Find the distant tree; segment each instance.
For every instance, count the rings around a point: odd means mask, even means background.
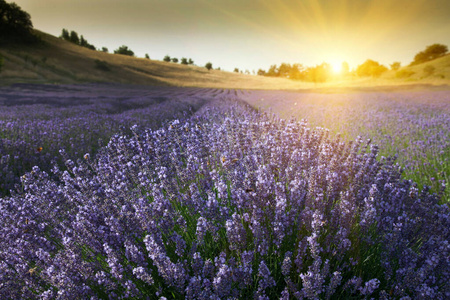
[[[80,44],[80,40],[78,35],[77,32],[73,31],[71,31],[70,34],[69,41],[75,44]]]
[[[425,50],[420,52],[415,55],[414,60],[410,65],[414,65],[422,63],[440,57],[444,55],[448,52],[448,48],[446,45],[440,44],[433,44],[428,46],[427,46]]]
[[[171,60],[170,56],[168,55],[166,55],[163,59],[163,61],[168,62],[172,61]]]
[[[17,4],[13,3],[8,3],[4,0],[0,0],[0,43],[23,42],[29,43],[38,41],[37,37],[33,35],[32,31],[33,27],[30,15],[26,12],[21,9]]]
[[[178,63],[178,58],[172,58],[172,62],[174,63]]]
[[[257,74],[257,75],[261,76],[265,76],[266,75],[266,71],[261,69],[258,69]]]
[[[344,61],[342,64],[341,73],[343,75],[347,75],[350,71],[349,65],[348,63]]]
[[[150,59],[149,55],[146,53],[145,56],[146,59]]]
[[[426,76],[431,76],[435,71],[435,67],[431,65],[428,65],[423,68],[423,72],[424,72]]]
[[[107,47],[102,47],[101,51],[106,53],[110,52],[109,51]]]
[[[212,64],[213,63],[209,62],[205,64],[205,67],[208,71],[212,69]]]
[[[374,77],[378,77],[384,72],[388,70],[385,66],[380,64],[377,62],[370,59],[368,59],[362,64],[357,67],[356,72],[358,76],[363,77],[370,76]]]
[[[278,74],[278,69],[276,65],[271,65],[269,69],[266,74],[266,76],[269,76],[273,77],[278,76],[279,72]]]
[[[234,71],[233,72],[239,73],[239,69],[238,68],[234,68]]]
[[[216,70],[221,71],[221,68],[219,67],[217,67]]]
[[[194,63],[194,61],[190,58],[189,57],[188,63],[189,65],[193,65]]]
[[[88,42],[83,36],[82,34],[80,37],[80,41],[79,45],[86,48],[93,50],[96,50],[95,46],[94,46],[89,43]]]
[[[331,72],[331,67],[330,65],[326,63],[322,63],[321,65],[318,65],[314,67],[307,68],[306,72],[308,80],[309,80],[315,83],[320,83],[325,82],[329,79]]]
[[[128,46],[122,45],[122,46],[115,50],[114,49],[114,54],[118,54],[130,56],[134,56],[134,52],[130,49],[129,50]]]
[[[183,58],[185,57],[181,58],[181,62],[180,63],[184,65],[188,65],[188,61],[187,58]]]
[[[401,63],[399,62],[394,62],[390,65],[391,69],[391,70],[396,71],[399,69],[400,69],[401,65]]]
[[[60,37],[61,38],[67,41],[70,41],[70,35],[68,30],[63,28]]]

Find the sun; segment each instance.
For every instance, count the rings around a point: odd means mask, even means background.
[[[342,63],[340,62],[333,62],[332,64],[331,62],[332,71],[337,74],[341,73],[342,69]]]

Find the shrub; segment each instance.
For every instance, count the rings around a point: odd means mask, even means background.
[[[110,52],[109,51],[107,47],[102,47],[101,51],[106,53]]]
[[[435,67],[431,65],[428,65],[424,67],[423,70],[424,74],[427,76],[431,76],[435,71]]]
[[[408,78],[415,74],[415,72],[410,70],[404,69],[402,70],[400,70],[396,72],[396,77],[399,78]]]
[[[105,61],[99,60],[97,59],[93,62],[95,62],[95,68],[100,70],[103,71],[111,71],[111,69],[108,63]]]
[[[170,56],[168,55],[166,55],[163,59],[163,61],[168,62],[172,61],[171,60]]]
[[[178,58],[173,58],[171,59],[173,63],[178,63]]]
[[[399,62],[394,62],[390,65],[391,69],[391,70],[396,71],[401,67],[401,63]]]
[[[146,59],[150,59],[149,55],[146,53],[145,56]]]
[[[212,64],[213,63],[209,62],[205,64],[205,67],[208,71],[212,69]]]
[[[133,136],[115,135],[95,159],[86,154],[83,162],[66,161],[67,171],[53,170],[59,178],[56,182],[38,168],[22,177],[24,193],[0,200],[0,234],[2,238],[0,245],[2,283],[0,291],[5,298],[50,298],[62,295],[67,298],[115,297],[142,298],[164,297],[172,299],[213,299],[236,298],[242,299],[337,298],[445,298],[448,287],[450,214],[448,205],[437,205],[438,199],[424,190],[420,193],[412,182],[401,180],[398,166],[390,159],[377,159],[378,149],[359,139],[347,144],[320,128],[310,129],[305,122],[286,121],[238,107],[231,110],[216,110],[182,122],[175,120],[157,131],[133,129]]]
[[[134,56],[134,52],[131,49],[127,48],[129,47],[124,45],[118,48],[119,49],[114,50],[114,54],[118,54],[130,56]]]
[[[183,58],[185,57],[181,58],[181,62],[180,63],[184,65],[188,65],[188,61],[187,58]]]

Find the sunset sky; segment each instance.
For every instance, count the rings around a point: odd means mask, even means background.
[[[431,44],[440,43],[450,46],[450,0],[233,0],[38,0],[14,0],[17,4],[30,14],[35,28],[59,37],[62,28],[76,31],[98,48],[107,47],[110,52],[122,45],[127,45],[139,57],[149,54],[151,58],[161,60],[164,56],[192,58],[197,65],[203,65],[210,60],[217,67],[230,71],[237,67],[242,70],[268,69],[271,64],[290,63],[301,63],[307,67],[326,62],[340,65],[344,60],[354,67],[370,58],[386,65],[399,60],[404,66],[412,61],[415,54]]]

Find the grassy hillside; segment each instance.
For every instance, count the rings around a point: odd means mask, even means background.
[[[330,82],[318,84],[290,80],[286,79],[247,75],[229,72],[214,70],[209,71],[203,67],[184,65],[102,52],[92,50],[76,45],[40,31],[35,32],[42,39],[43,43],[39,45],[29,46],[12,46],[0,48],[0,53],[5,57],[5,63],[0,74],[0,85],[6,85],[19,82],[36,83],[72,83],[95,82],[109,82],[129,84],[182,86],[220,88],[243,89],[317,89],[322,90],[363,87],[398,86],[396,85],[408,86],[421,84],[436,85],[450,85],[450,55],[422,64],[411,67],[404,67],[397,71],[389,71],[377,79],[369,78],[335,79]],[[433,74],[425,74],[424,67],[431,64],[434,68]]]
[[[215,70],[209,71],[203,67],[184,65],[102,52],[92,50],[73,44],[42,32],[36,31],[43,41],[43,45],[21,47],[13,46],[0,48],[0,53],[6,58],[3,70],[0,74],[0,83],[5,84],[20,82],[47,83],[114,82],[132,84],[155,85],[167,85],[224,88],[264,88],[268,89],[309,87],[313,84],[294,82],[287,79],[278,79],[240,74]],[[95,60],[101,60],[110,70],[101,70]]]
[[[446,55],[427,62],[412,66],[406,66],[401,68],[397,71],[390,71],[385,73],[380,79],[391,80],[396,83],[409,82],[417,82],[433,84],[450,84],[450,54]]]

